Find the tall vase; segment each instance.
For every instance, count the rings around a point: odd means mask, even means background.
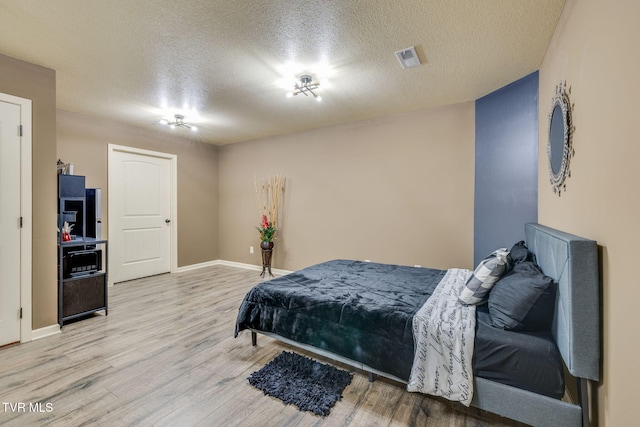
[[[271,261],[274,243],[271,241],[261,241],[260,245],[262,252],[262,271],[260,275],[261,277],[265,277],[266,271],[268,271],[269,276],[273,277],[271,270]]]

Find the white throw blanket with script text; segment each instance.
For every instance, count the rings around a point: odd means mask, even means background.
[[[473,358],[476,319],[474,306],[467,306],[459,301],[458,297],[472,273],[469,269],[449,269],[436,288],[433,294],[415,314],[413,320],[413,327],[415,355],[407,389],[412,392],[420,392],[437,396],[441,396],[453,401],[458,401],[469,407],[473,396],[472,356]]]

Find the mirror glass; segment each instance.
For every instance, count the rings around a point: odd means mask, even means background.
[[[562,82],[556,87],[556,92],[551,104],[551,110],[549,114],[549,130],[547,148],[549,175],[550,182],[555,193],[560,195],[563,190],[566,190],[566,180],[570,175],[570,160],[574,153],[572,145],[572,136],[574,128],[572,122],[572,105],[569,100],[570,88],[567,90],[566,83]]]
[[[556,104],[553,109],[550,124],[549,144],[550,146],[550,164],[551,170],[554,175],[557,175],[560,171],[563,159],[563,155],[565,142],[564,135],[564,119],[561,106]]]

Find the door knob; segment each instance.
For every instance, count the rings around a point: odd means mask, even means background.
[[[165,223],[169,224],[171,221],[170,219],[165,219]]]

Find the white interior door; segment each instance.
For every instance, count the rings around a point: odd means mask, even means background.
[[[21,295],[20,255],[21,239],[20,221],[21,211],[20,176],[20,120],[21,106],[14,104],[0,101],[0,346],[15,342],[20,341],[21,324],[20,319]]]
[[[114,283],[159,274],[170,272],[172,265],[172,242],[175,214],[173,207],[175,156],[166,154],[115,146],[110,146],[108,199],[109,207],[109,239],[110,281]]]

